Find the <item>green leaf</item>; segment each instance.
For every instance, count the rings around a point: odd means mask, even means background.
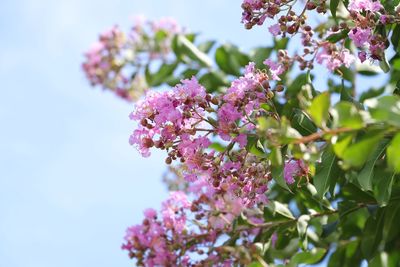
[[[161,65],[157,72],[153,74],[151,74],[151,81],[149,84],[149,86],[154,87],[158,86],[165,82],[169,76],[171,76],[178,65],[178,63],[174,62],[176,63],[169,64],[165,64]]]
[[[344,265],[345,258],[345,254],[346,250],[345,247],[338,247],[332,254],[329,259],[328,266],[329,267],[345,266]]]
[[[253,262],[249,264],[248,267],[263,267],[263,265],[259,262]]]
[[[376,98],[365,100],[364,104],[368,107],[371,114],[372,118],[379,122],[385,122],[394,126],[400,127],[400,97],[396,95],[391,95],[389,96],[384,96],[377,99]]]
[[[400,1],[398,0],[383,0],[385,1],[381,1],[381,2],[383,5],[386,11],[387,10],[394,10],[399,3]]]
[[[284,92],[287,94],[291,97],[297,97],[298,94],[301,90],[303,85],[307,84],[308,82],[307,74],[303,73],[294,78],[294,79],[287,88],[288,89]]]
[[[296,266],[300,264],[315,264],[322,260],[323,258],[326,253],[326,249],[322,248],[314,248],[309,251],[300,252],[295,254],[290,261],[290,265],[288,266]]]
[[[385,56],[384,57],[379,63],[380,68],[381,68],[384,73],[388,73],[390,70],[390,66]]]
[[[354,103],[354,100],[351,94],[351,88],[346,88],[344,85],[344,81],[342,78],[342,84],[340,90],[340,100],[343,101],[347,101],[353,103]]]
[[[384,212],[380,208],[376,216],[369,216],[366,222],[362,236],[361,245],[361,250],[365,258],[371,259],[375,256],[378,247],[382,238],[382,230],[384,219],[383,221],[384,216]]]
[[[206,41],[202,43],[201,42],[198,46],[199,50],[205,53],[209,53],[213,46],[215,45],[216,41],[212,40],[208,41]]]
[[[166,31],[162,30],[160,30],[156,32],[155,37],[156,42],[159,43],[164,41],[168,35]]]
[[[329,117],[330,97],[329,93],[326,92],[321,94],[314,98],[311,105],[308,110],[308,112],[313,119],[316,124],[320,127],[325,127],[327,121]]]
[[[306,234],[306,233],[308,226],[308,222],[309,222],[311,218],[310,215],[301,215],[297,220],[297,230],[300,238],[303,238]]]
[[[257,119],[257,129],[262,132],[266,131],[268,129],[277,129],[280,127],[279,123],[275,118],[271,117],[261,117]]]
[[[341,66],[335,73],[339,74],[343,79],[352,82],[350,83],[354,83],[354,81],[356,73],[351,69],[344,66]],[[346,99],[344,100],[348,100],[350,99]]]
[[[397,23],[394,27],[391,38],[391,41],[393,45],[395,51],[398,51],[399,47],[400,37],[400,25],[398,24]]]
[[[289,38],[285,37],[287,38],[281,38],[279,39],[275,38],[274,41],[274,46],[273,46],[276,51],[280,50],[281,49],[286,49],[289,42]]]
[[[337,128],[344,127],[346,128],[359,129],[364,127],[364,122],[362,117],[357,109],[352,103],[342,101],[338,103],[337,103],[331,111],[334,121],[334,127]]]
[[[343,220],[344,217],[353,212],[357,210],[358,210],[359,207],[357,202],[353,201],[346,200],[338,203],[338,211],[340,220]]]
[[[212,143],[209,147],[209,148],[214,150],[218,152],[222,152],[225,151],[226,147],[221,144],[217,142]]]
[[[282,154],[281,149],[280,147],[274,147],[271,149],[271,153],[269,154],[269,158],[271,162],[272,165],[277,166],[282,166],[283,164],[283,158]]]
[[[371,267],[386,267],[390,266],[388,264],[389,259],[388,258],[388,254],[386,252],[382,252],[377,255],[369,262],[368,266]]]
[[[383,138],[383,133],[380,131],[371,131],[366,134],[359,140],[355,143],[348,147],[343,153],[342,157],[345,167],[354,167],[358,168],[362,167],[367,160],[370,156],[370,155],[375,149],[379,142]]]
[[[323,225],[323,230],[321,236],[321,238],[325,238],[331,234],[335,231],[337,230],[338,222],[338,220],[337,220],[335,221],[334,221],[330,223]]]
[[[172,87],[173,87],[180,83],[181,79],[180,77],[170,76],[169,77],[165,79],[165,83]]]
[[[316,132],[317,128],[308,115],[303,111],[299,109],[294,109],[294,114],[292,119],[291,122],[292,127],[299,131],[301,135],[305,136]]]
[[[337,158],[333,151],[331,146],[328,146],[323,153],[321,157],[321,162],[316,164],[316,174],[313,179],[313,182],[317,190],[319,198],[322,198],[329,188],[330,184],[332,184],[332,180],[337,180],[340,173],[340,169],[337,164]]]
[[[348,199],[353,200],[359,202],[375,202],[375,198],[374,198],[373,194],[367,191],[362,191],[359,186],[354,185],[356,184],[351,183],[347,183],[342,186],[341,190],[341,194],[347,198]]]
[[[388,205],[385,209],[385,219],[383,229],[383,239],[387,242],[389,242],[397,238],[400,231],[400,227],[399,227],[398,223],[400,219],[400,203],[398,202],[392,202],[392,203]]]
[[[195,40],[197,36],[197,34],[195,33],[187,33],[189,34],[184,34],[184,35],[189,41],[193,43]]]
[[[336,19],[336,13],[340,0],[330,0],[330,10],[333,17],[334,18]]]
[[[395,174],[383,169],[377,168],[374,173],[373,182],[373,191],[375,198],[380,206],[386,206],[388,203],[390,199],[391,195],[393,182],[394,180]]]
[[[311,218],[310,215],[301,215],[297,220],[297,231],[299,236],[300,244],[300,245],[303,250],[307,250],[307,230],[309,222]]]
[[[191,68],[184,70],[181,74],[182,78],[184,79],[188,79],[192,78],[192,77],[197,75],[199,71],[199,69],[192,69]]]
[[[281,124],[279,140],[280,140],[281,144],[287,144],[293,141],[302,137],[302,135],[295,129],[291,127],[289,121],[285,118],[287,117],[282,117]]]
[[[327,40],[328,41],[332,43],[336,43],[341,40],[347,37],[349,32],[349,30],[343,30],[338,33],[332,34],[328,37],[326,38]]]
[[[372,190],[372,182],[374,175],[374,168],[378,160],[381,159],[384,153],[387,146],[388,142],[387,140],[382,140],[384,141],[381,141],[374,153],[371,154],[362,170],[361,171],[358,176],[357,179],[362,189],[368,191]]]
[[[258,47],[251,51],[250,56],[251,61],[255,62],[257,68],[260,69],[265,69],[265,65],[263,63],[265,59],[269,58],[273,49],[269,47]]]
[[[268,157],[269,156],[265,153],[264,148],[261,142],[256,135],[247,135],[247,141],[246,150],[257,157],[264,158]]]
[[[352,141],[354,137],[354,133],[346,133],[341,135],[336,139],[332,139],[333,149],[336,155],[341,158],[343,155],[344,151],[345,151]]]
[[[246,66],[250,60],[248,56],[241,52],[239,50],[236,46],[226,44],[216,49],[215,58],[216,62],[219,68],[226,73],[236,76],[240,76],[241,73],[240,68]]]
[[[200,63],[202,66],[209,67],[213,64],[210,58],[205,53],[200,50],[188,39],[184,36],[180,34],[177,38],[177,44],[176,44],[178,51],[179,49],[179,54],[183,54],[188,56],[190,58]]]
[[[229,86],[229,82],[227,81],[225,76],[221,73],[212,71],[205,73],[199,80],[199,83],[203,85],[207,90],[208,92],[212,93],[217,91],[221,87],[225,87]]]
[[[282,215],[282,216],[291,220],[294,220],[295,218],[292,213],[287,206],[277,201],[271,201],[267,206],[269,207],[273,214],[278,213],[276,214]]]
[[[273,166],[271,168],[271,173],[274,181],[281,187],[291,192],[291,191],[286,182],[283,175],[283,165],[277,167]]]
[[[230,56],[227,50],[223,45],[216,50],[215,57],[216,62],[219,68],[226,73],[229,74],[237,76],[241,75],[240,74],[240,65],[236,60],[236,59]]]
[[[329,260],[328,267],[347,266],[345,267],[352,266],[360,266],[361,259],[359,251],[359,244],[358,240],[352,240],[354,241],[349,241],[347,242],[343,245],[338,245],[335,252],[332,254]]]
[[[374,98],[379,96],[384,93],[385,89],[385,87],[381,87],[378,89],[371,89],[362,93],[359,99],[360,102],[364,102],[367,99]]]
[[[395,70],[400,70],[400,59],[396,59],[394,60],[392,65]]]
[[[400,173],[400,133],[399,133],[395,135],[387,149],[387,159],[389,167],[391,167],[394,171],[396,173]]]
[[[360,65],[356,65],[356,69],[359,74],[365,76],[375,76],[381,73],[381,72],[380,68],[374,65],[368,65],[362,64]]]

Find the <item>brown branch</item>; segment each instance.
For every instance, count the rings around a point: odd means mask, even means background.
[[[297,139],[292,143],[297,144],[303,144],[319,140],[320,139],[325,135],[331,134],[332,135],[336,135],[336,134],[348,132],[355,131],[355,129],[349,128],[340,128],[336,129],[333,129],[325,130],[311,134],[312,135],[305,136],[301,138]]]

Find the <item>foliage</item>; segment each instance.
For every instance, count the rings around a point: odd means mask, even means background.
[[[161,211],[147,210],[142,224],[128,228],[123,247],[139,266],[293,266],[326,262],[330,266],[360,266],[365,259],[372,266],[397,266],[400,258],[400,228],[395,224],[400,218],[400,98],[399,94],[400,62],[400,14],[396,1],[351,0],[311,1],[302,2],[290,1],[245,0],[242,5],[243,11],[242,21],[247,29],[275,20],[268,29],[274,37],[274,45],[266,47],[258,47],[246,53],[233,44],[219,44],[215,41],[198,42],[198,35],[188,33],[171,20],[151,22],[138,21],[129,33],[125,34],[116,27],[101,36],[96,46],[88,52],[83,67],[92,84],[99,84],[130,101],[137,101],[130,118],[139,123],[129,140],[144,156],[149,156],[152,148],[164,150],[170,170],[167,180],[172,196],[162,203]],[[385,86],[368,88],[361,93],[358,82],[366,76],[387,78]],[[322,72],[314,69],[316,63],[332,72],[317,84],[314,78]],[[318,23],[309,22],[308,16],[317,18]],[[173,85],[172,90],[155,90]],[[378,64],[382,71],[376,71]]]

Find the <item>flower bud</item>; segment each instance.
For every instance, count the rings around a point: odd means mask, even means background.
[[[308,10],[312,10],[316,8],[316,4],[312,2],[308,2],[306,5],[306,9]]]
[[[277,85],[275,89],[275,91],[280,92],[282,92],[284,90],[284,86],[282,85]]]
[[[154,145],[154,143],[152,139],[150,138],[144,138],[142,139],[143,145],[144,147],[149,148],[153,147]]]

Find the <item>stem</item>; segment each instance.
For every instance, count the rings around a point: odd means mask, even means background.
[[[210,132],[214,132],[214,129],[210,129],[198,128],[192,128],[197,131]]]
[[[294,218],[294,219],[286,221],[287,220],[283,221],[269,222],[262,224],[254,224],[255,227],[266,228],[268,228],[281,225],[294,223],[297,222],[298,218]],[[310,215],[309,216],[313,218],[319,217],[327,215],[330,215],[338,213],[338,210],[327,210],[329,211],[314,214]]]
[[[312,135],[305,136],[301,138],[297,139],[292,143],[297,144],[303,144],[308,143],[319,140],[320,139],[325,135],[329,134],[332,135],[336,135],[336,134],[348,132],[355,131],[355,129],[349,128],[339,128],[337,129],[333,129],[325,130],[311,134]]]

